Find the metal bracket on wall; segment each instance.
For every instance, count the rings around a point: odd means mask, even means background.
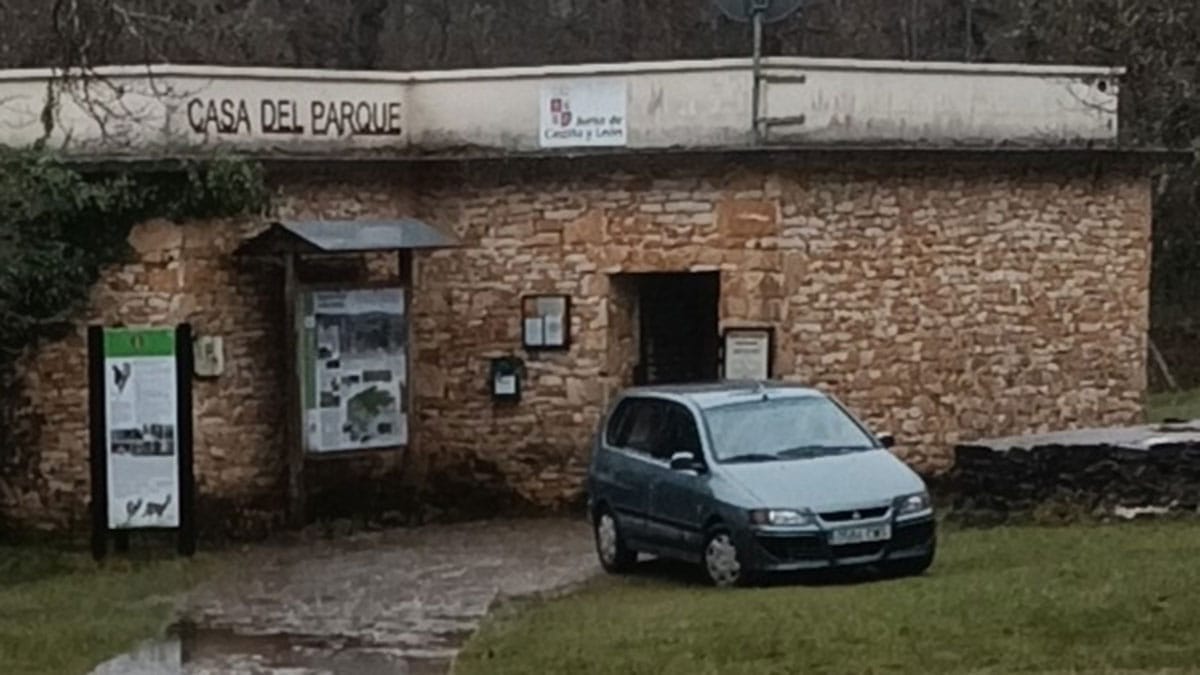
[[[807,75],[760,75],[761,81],[768,84],[807,84]]]
[[[757,106],[755,124],[756,142],[769,142],[772,129],[783,127],[803,126],[807,121],[806,114],[776,117],[765,116],[761,114],[762,102]],[[756,74],[758,84],[756,88],[758,97],[764,97],[770,84],[784,84],[803,85],[807,84],[807,75],[786,75]]]
[[[783,20],[800,10],[805,0],[744,0],[740,2],[736,0],[717,0],[718,5],[726,15],[735,20],[751,22],[753,29],[753,55],[752,110],[751,119],[755,144],[760,144],[764,139],[766,134],[761,113],[763,86],[766,81],[763,74],[764,26],[768,23],[775,23]]]
[[[767,127],[778,126],[797,126],[806,124],[806,115],[800,114],[801,115],[775,118],[765,117],[760,119],[760,122]]]

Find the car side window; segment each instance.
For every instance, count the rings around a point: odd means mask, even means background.
[[[619,404],[612,414],[605,432],[607,444],[614,447],[625,447],[635,408],[636,400],[626,399]]]
[[[676,453],[690,453],[698,458],[702,456],[702,452],[696,422],[693,414],[686,408],[677,404],[669,404],[667,418],[660,440],[656,445],[654,457],[668,461]]]
[[[623,445],[627,448],[644,454],[655,455],[655,450],[665,421],[664,416],[665,410],[659,402],[651,400],[639,400],[633,407],[627,434]]]

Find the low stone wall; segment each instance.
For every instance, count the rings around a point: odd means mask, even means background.
[[[1200,432],[1194,429],[1145,427],[1131,430],[1115,430],[1107,436],[1099,432],[1072,438],[1067,435],[961,445],[956,448],[956,465],[944,484],[954,514],[966,519],[998,519],[1050,516],[1054,519],[1130,518],[1145,514],[1197,513],[1200,508]]]

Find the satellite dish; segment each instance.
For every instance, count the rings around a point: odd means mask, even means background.
[[[806,0],[716,0],[717,6],[725,16],[734,21],[741,22],[752,22],[756,15],[761,15],[763,23],[769,24],[785,20],[800,9]]]

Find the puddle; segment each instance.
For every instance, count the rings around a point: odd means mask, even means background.
[[[251,550],[237,556],[234,573],[217,577],[194,589],[179,607],[187,622],[171,634],[96,669],[92,675],[243,675],[362,675],[387,674],[444,675],[458,651],[474,631],[498,597],[517,598],[553,593],[590,578],[596,570],[592,539],[587,525],[579,521],[551,520],[543,521],[501,521],[374,533],[353,542],[349,549],[340,541],[299,542],[294,545]]]
[[[248,636],[222,630],[198,629],[188,624],[172,628],[167,637],[145,643],[136,650],[98,666],[89,675],[434,675],[444,675],[449,671],[450,657],[439,653],[426,656],[412,650],[402,650],[394,647],[359,644],[343,639],[286,635]]]

